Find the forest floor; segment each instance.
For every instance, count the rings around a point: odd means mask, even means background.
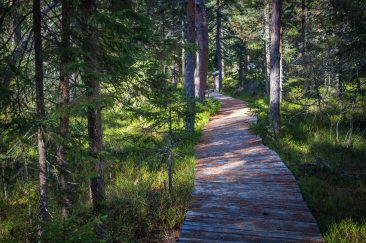
[[[204,103],[197,105],[196,133],[192,136],[185,133],[183,119],[178,120],[173,124],[175,145],[173,149],[174,160],[173,167],[173,189],[171,194],[167,188],[168,172],[166,159],[168,126],[164,126],[157,131],[153,129],[146,129],[146,124],[153,124],[157,119],[147,121],[136,116],[134,112],[123,112],[117,107],[103,110],[104,141],[105,149],[103,157],[107,166],[105,172],[106,194],[106,202],[102,214],[97,216],[92,213],[91,206],[88,202],[88,191],[89,174],[85,166],[85,162],[87,154],[87,139],[77,139],[82,144],[73,148],[70,161],[71,171],[81,171],[73,174],[74,181],[78,183],[73,213],[71,217],[66,220],[61,217],[60,212],[57,178],[50,172],[49,209],[53,216],[52,220],[48,224],[43,226],[45,231],[42,238],[42,242],[151,242],[174,241],[175,233],[183,221],[192,194],[194,175],[194,147],[199,141],[201,134],[201,130],[208,121],[210,116],[216,113],[219,109],[220,105],[218,101],[211,99],[206,99]],[[30,171],[29,179],[24,176],[20,176],[6,200],[0,200],[0,242],[37,242],[37,205],[38,178],[33,165]],[[73,117],[73,130],[79,131],[86,126],[86,118]],[[95,234],[95,227],[103,226],[106,232],[101,237]],[[37,161],[35,151],[29,161]],[[87,133],[81,133],[82,138],[87,138]]]
[[[339,123],[339,130],[337,135],[336,127],[329,116],[324,115],[327,111],[319,112],[316,107],[305,107],[284,101],[281,107],[281,136],[276,141],[271,135],[268,114],[268,98],[258,95],[229,92],[235,97],[245,101],[254,111],[258,119],[257,123],[251,126],[251,130],[261,137],[265,145],[276,151],[287,166],[295,176],[304,198],[317,221],[326,242],[366,242],[366,147],[366,140],[362,131],[362,127],[355,129],[351,137],[346,138],[349,130],[348,121]],[[365,117],[362,113],[357,117]]]
[[[262,140],[250,131],[250,125],[256,121],[249,108],[242,101],[225,96],[214,94],[215,98],[221,101],[221,108],[218,114],[213,117],[204,129],[201,141],[196,147],[195,182],[193,197],[190,208],[186,215],[179,241],[185,242],[190,241],[253,241],[319,242],[323,240],[316,222],[303,199],[295,178],[276,153],[262,144]]]

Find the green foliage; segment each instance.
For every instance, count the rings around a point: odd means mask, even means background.
[[[204,103],[199,105],[199,113],[196,124],[198,131],[195,136],[189,136],[182,130],[176,130],[174,138],[176,146],[173,151],[174,156],[173,169],[174,173],[173,178],[173,190],[171,194],[168,192],[167,183],[167,168],[164,160],[165,156],[164,145],[165,141],[161,136],[151,137],[146,141],[147,135],[138,138],[129,146],[126,140],[119,147],[125,151],[122,153],[115,151],[114,153],[124,155],[118,160],[110,161],[113,168],[114,179],[111,180],[107,190],[108,192],[107,214],[109,215],[106,223],[111,230],[112,238],[118,241],[131,240],[141,238],[154,238],[158,239],[164,236],[161,233],[169,231],[180,225],[184,218],[188,205],[191,193],[193,189],[194,145],[198,141],[199,131],[208,120],[208,117],[217,111],[219,106],[218,102],[208,98]],[[127,127],[126,132],[133,134],[135,129],[132,127]],[[114,131],[110,134],[119,134]],[[182,129],[182,122],[179,128]],[[174,124],[175,127],[180,124]]]
[[[43,242],[66,242],[70,243],[83,242],[106,242],[109,236],[105,235],[103,240],[98,239],[96,233],[102,229],[106,216],[101,216],[97,217],[89,214],[84,210],[79,209],[76,214],[71,217],[67,219],[57,218],[52,219],[52,221],[46,224],[41,224],[44,231],[40,240]]]
[[[86,21],[79,1],[71,1],[70,46],[66,49],[61,42],[61,2],[50,11],[47,5],[57,1],[40,1],[44,11],[42,21],[43,33],[44,92],[47,118],[41,121],[37,120],[34,80],[34,52],[32,44],[32,1],[8,1],[0,6],[0,187],[0,242],[36,241],[38,200],[37,125],[42,124],[47,127],[47,160],[49,167],[49,198],[48,209],[54,218],[44,226],[43,242],[87,242],[112,241],[158,241],[177,228],[183,219],[193,187],[194,145],[199,140],[200,130],[211,115],[218,110],[219,103],[211,99],[197,105],[196,132],[193,136],[184,131],[184,118],[192,114],[185,113],[186,98],[182,86],[182,48],[189,52],[198,50],[196,45],[187,45],[183,38],[185,9],[183,1],[98,1],[96,8]],[[322,231],[328,241],[364,241],[365,189],[365,108],[365,32],[366,5],[360,0],[338,1],[307,1],[305,16],[299,1],[283,1],[283,68],[284,72],[282,118],[282,136],[274,142],[268,116],[268,99],[261,96],[265,89],[265,70],[263,10],[266,2],[253,0],[244,1],[228,0],[223,5],[222,13],[224,72],[223,89],[248,101],[258,117],[258,122],[252,126],[253,131],[261,135],[267,144],[278,151],[297,177],[305,197],[318,220]],[[100,215],[92,215],[88,201],[89,179],[97,174],[93,168],[97,159],[89,155],[88,112],[92,108],[101,108],[103,128],[103,150],[97,157],[106,163],[105,176],[107,199]],[[74,202],[72,216],[66,220],[61,218],[60,168],[56,160],[57,145],[63,145],[67,152],[66,158]],[[215,43],[216,0],[206,0],[209,32],[209,73],[216,72]],[[72,77],[69,87],[71,104],[63,105],[59,93],[60,62],[62,53],[67,53],[70,60],[65,69]],[[304,168],[303,164],[316,161],[319,157],[331,163],[330,171],[321,171]],[[91,101],[85,78],[91,78],[100,83],[100,95]],[[86,51],[85,28],[96,31],[97,38],[93,52]],[[69,115],[70,126],[67,136],[59,135],[60,115]],[[173,157],[173,191],[168,193],[168,155]],[[98,66],[90,72],[88,57],[96,56]],[[241,94],[242,90],[249,90],[253,95]],[[244,77],[238,83],[239,69]],[[305,83],[309,84],[310,90],[305,89]],[[20,37],[15,34],[18,26]],[[209,74],[209,83],[214,78]],[[302,16],[306,17],[304,27]]]
[[[165,123],[166,110],[156,110],[159,116],[152,116],[151,105],[140,109],[141,119],[135,117],[136,111],[124,112],[117,108],[104,111],[104,121],[105,151],[102,156],[108,166],[106,169],[107,201],[101,216],[96,216],[90,213],[90,205],[81,203],[87,201],[88,181],[91,175],[85,161],[91,161],[86,151],[86,147],[76,150],[69,154],[70,160],[70,170],[80,172],[74,175],[74,180],[79,183],[72,216],[68,219],[62,219],[59,213],[60,209],[56,198],[59,197],[57,187],[50,190],[50,202],[49,209],[54,218],[48,223],[41,226],[45,230],[41,241],[48,242],[102,242],[109,239],[116,241],[124,241],[160,239],[166,236],[164,232],[174,231],[182,222],[187,209],[193,188],[194,170],[194,145],[199,141],[200,131],[211,115],[218,111],[220,105],[218,101],[208,98],[201,104],[197,104],[198,112],[196,126],[197,131],[195,135],[191,136],[185,133],[181,119],[174,119],[174,137],[175,141],[173,171],[173,190],[170,195],[167,186],[167,166],[165,162],[165,148],[167,142],[164,138],[168,128]],[[29,186],[20,177],[18,186],[12,190],[18,193],[9,195],[9,200],[1,201],[0,208],[0,241],[24,241],[36,239],[37,220],[36,216],[37,208],[37,182],[32,180]],[[163,126],[155,125],[153,130],[143,130],[146,122],[158,124]],[[28,199],[30,199],[30,208],[32,215],[28,218]],[[78,123],[73,123],[71,130],[79,128]]]
[[[354,222],[350,219],[346,219],[337,224],[333,224],[330,229],[330,232],[326,235],[325,240],[328,242],[336,243],[361,242],[365,242],[366,240],[366,228],[365,223],[359,224]]]

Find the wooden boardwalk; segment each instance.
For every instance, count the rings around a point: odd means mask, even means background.
[[[261,139],[249,131],[249,125],[257,119],[251,115],[249,108],[242,101],[221,95],[214,96],[223,103],[219,113],[211,119],[204,129],[202,140],[196,148],[195,185],[190,208],[186,215],[178,242],[324,242],[315,220],[303,199],[295,178],[276,153],[263,145]]]

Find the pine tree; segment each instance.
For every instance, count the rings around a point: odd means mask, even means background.
[[[37,138],[38,142],[39,176],[39,219],[44,222],[48,220],[50,215],[49,215],[47,207],[48,197],[48,170],[46,149],[46,128],[45,124],[46,117],[46,113],[44,101],[44,85],[43,56],[42,33],[42,24],[41,7],[40,0],[33,0],[33,27],[35,62],[35,74],[36,96],[36,103],[38,126]],[[41,235],[42,231],[39,232]]]
[[[209,60],[208,53],[209,53],[208,46],[208,28],[206,16],[205,4],[205,0],[196,0],[196,25],[197,39],[198,49],[197,54],[196,73],[195,75],[196,97],[198,97],[200,102],[204,101],[207,80],[208,68],[208,58]]]
[[[101,154],[103,147],[102,120],[100,101],[100,82],[98,78],[98,53],[99,49],[98,46],[97,31],[91,23],[91,18],[96,12],[96,0],[81,0],[81,7],[83,15],[83,37],[84,61],[86,65],[84,76],[84,81],[87,89],[86,92],[87,98],[90,103],[87,113],[88,122],[89,152],[92,159],[91,163],[92,169],[96,174],[90,179],[90,199],[96,212],[100,211],[105,198],[105,191],[103,169],[104,171],[104,163]]]
[[[280,98],[281,94],[280,73],[280,61],[281,55],[280,57],[281,27],[281,16],[282,0],[272,0],[272,24],[271,47],[271,58],[270,81],[270,105],[271,121],[274,134],[278,137],[280,130]]]
[[[67,69],[70,62],[69,48],[70,46],[70,18],[71,12],[69,0],[62,0],[61,29],[61,46],[62,50],[60,69],[60,89],[61,107],[62,113],[60,119],[60,124],[59,131],[60,137],[66,140],[69,135],[69,121],[68,106],[70,102],[69,91],[69,85],[70,75]],[[60,168],[60,180],[62,195],[62,213],[64,217],[69,217],[71,210],[71,192],[69,184],[69,173],[67,169],[67,154],[65,142],[58,144],[57,151],[57,161]]]
[[[186,107],[186,122],[185,120],[186,127],[186,131],[191,134],[195,133],[194,132],[195,118],[195,93],[194,76],[196,64],[196,54],[194,50],[192,50],[196,42],[195,16],[196,11],[195,10],[195,0],[188,0],[187,5],[187,36],[186,43],[190,45],[190,50],[187,50],[186,55],[185,76],[186,74],[185,81],[185,90],[187,102]]]

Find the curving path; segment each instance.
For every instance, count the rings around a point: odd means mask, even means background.
[[[257,120],[252,116],[249,108],[242,101],[221,95],[215,94],[213,95],[222,102],[222,106],[218,114],[211,119],[204,129],[201,142],[196,148],[195,185],[190,208],[186,215],[178,242],[324,242],[315,220],[303,199],[295,178],[276,153],[263,145],[261,139],[249,131],[249,125]]]

